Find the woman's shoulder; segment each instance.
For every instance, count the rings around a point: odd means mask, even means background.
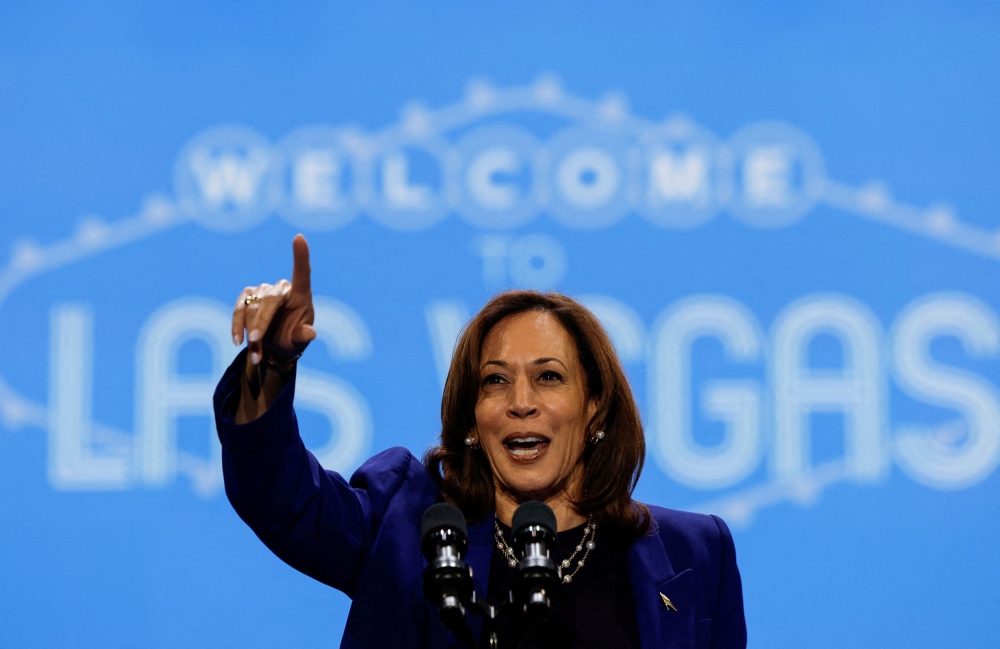
[[[404,447],[391,447],[373,456],[359,467],[350,478],[350,485],[354,488],[366,491],[376,511],[384,510],[390,500],[402,497],[416,507],[433,504],[440,491],[436,481],[420,460]]]
[[[670,555],[686,555],[692,559],[713,557],[713,559],[733,551],[733,542],[731,533],[725,522],[719,516],[684,511],[651,505],[647,505],[651,517],[650,534],[658,535]]]
[[[720,525],[726,525],[720,517],[713,515],[686,511],[646,504],[651,516],[652,523],[657,526],[686,530],[696,533],[718,533]]]
[[[409,450],[403,447],[391,447],[376,454],[363,463],[352,475],[350,481],[353,487],[381,491],[393,491],[407,481],[433,481],[431,476],[419,459],[414,456]]]

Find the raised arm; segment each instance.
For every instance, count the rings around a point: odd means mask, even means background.
[[[303,235],[299,234],[293,240],[293,269],[291,282],[283,279],[274,284],[264,284],[246,287],[239,295],[233,310],[232,327],[233,340],[236,345],[242,344],[245,331],[248,348],[247,360],[241,386],[240,402],[234,423],[241,424],[257,419],[269,408],[288,381],[297,360],[316,334],[313,328],[314,314],[312,298],[308,242]]]
[[[310,284],[309,248],[300,234],[293,239],[294,264],[292,280],[244,288],[234,308],[232,330],[234,343],[249,342],[221,379],[214,398],[217,428],[222,446],[222,458],[226,493],[236,512],[277,556],[302,572],[350,594],[371,543],[379,498],[373,501],[371,488],[352,488],[342,476],[323,469],[301,441],[293,408],[296,360],[316,334],[312,326],[314,316]]]

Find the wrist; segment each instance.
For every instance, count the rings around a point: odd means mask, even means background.
[[[292,356],[283,358],[271,357],[266,357],[261,361],[269,369],[283,375],[290,374],[295,368],[298,360],[302,355],[302,351]]]

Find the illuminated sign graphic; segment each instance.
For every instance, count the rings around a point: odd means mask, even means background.
[[[477,242],[485,285],[556,286],[568,272],[568,253],[553,235],[515,232],[538,218],[549,218],[570,231],[597,233],[628,219],[642,219],[655,228],[694,230],[725,214],[753,228],[789,228],[821,204],[983,257],[1000,260],[1000,235],[961,222],[949,206],[915,207],[896,202],[882,184],[852,187],[828,178],[820,149],[806,133],[779,121],[753,124],[724,139],[683,116],[657,122],[634,116],[617,94],[595,102],[570,95],[550,76],[529,86],[503,89],[475,81],[459,103],[434,110],[411,104],[399,123],[374,133],[318,125],[295,131],[275,143],[247,128],[228,126],[207,129],[182,147],[175,163],[175,196],[149,196],[137,215],[115,222],[86,218],[70,238],[46,246],[21,241],[0,274],[0,310],[11,292],[37,276],[192,222],[219,233],[250,229],[275,215],[305,232],[331,231],[366,217],[395,232],[417,232],[459,217],[481,232]],[[928,351],[936,339],[954,337],[973,359],[1000,355],[1000,323],[995,312],[976,296],[956,292],[922,295],[901,310],[885,328],[864,304],[848,295],[817,292],[791,302],[770,322],[764,322],[742,301],[728,295],[693,294],[670,305],[649,325],[614,295],[588,295],[581,298],[601,317],[626,363],[646,367],[649,457],[672,481],[693,489],[724,494],[700,507],[746,525],[761,508],[783,501],[810,503],[825,486],[838,482],[879,483],[893,465],[931,489],[959,489],[981,482],[1000,464],[1000,393],[985,377],[941,364]],[[48,403],[33,402],[0,375],[0,415],[11,430],[26,426],[48,431],[48,481],[58,490],[93,490],[164,486],[183,474],[204,497],[217,494],[222,483],[217,451],[204,457],[177,449],[175,425],[179,416],[208,415],[213,384],[231,357],[228,305],[194,296],[171,302],[149,315],[136,341],[134,431],[127,432],[96,422],[92,415],[94,313],[84,301],[51,305]],[[335,375],[302,368],[296,405],[324,417],[330,424],[329,442],[314,449],[326,467],[343,469],[358,463],[371,448],[373,418],[364,394]],[[328,297],[317,298],[317,329],[332,357],[365,363],[377,344],[356,308]],[[442,382],[456,336],[472,311],[463,299],[426,304],[427,340]],[[763,378],[692,380],[692,348],[704,338],[719,342],[729,363],[761,367]],[[834,412],[843,418],[844,457],[814,465],[810,452],[810,416]],[[907,397],[954,413],[950,419],[936,426],[889,420],[890,383]],[[180,346],[194,338],[212,349],[213,373],[195,376],[177,373],[174,360]],[[833,337],[842,353],[836,368],[812,367],[807,350],[816,336]],[[695,411],[723,431],[716,443],[706,444],[692,433]],[[551,117],[554,127],[525,126],[524,115]],[[745,484],[763,464],[769,477],[761,484]]]

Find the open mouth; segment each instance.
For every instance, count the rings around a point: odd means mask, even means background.
[[[504,440],[504,445],[511,457],[516,460],[521,461],[531,460],[540,456],[547,448],[549,444],[549,439],[543,436],[527,434],[516,434],[508,437]]]

